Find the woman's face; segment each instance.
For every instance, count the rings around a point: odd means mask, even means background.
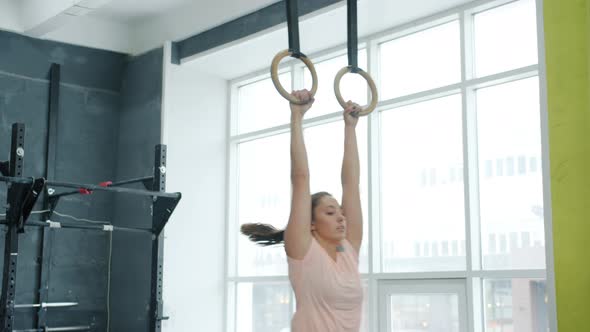
[[[326,240],[333,241],[342,241],[346,236],[346,219],[340,206],[336,200],[331,196],[325,196],[320,199],[320,202],[313,212],[312,231],[315,231],[317,235]]]

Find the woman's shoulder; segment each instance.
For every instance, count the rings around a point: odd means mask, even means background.
[[[291,257],[285,250],[288,262],[296,264],[299,263],[309,260],[309,258],[313,255],[312,252],[317,244],[317,242],[313,236],[311,236],[311,239],[305,254],[302,258],[299,258]]]

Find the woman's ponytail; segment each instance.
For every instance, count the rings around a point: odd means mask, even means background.
[[[280,244],[284,242],[284,230],[280,230],[268,224],[254,223],[250,223],[248,224],[243,224],[241,227],[241,233],[247,236],[251,241],[255,242],[260,245],[265,246]]]

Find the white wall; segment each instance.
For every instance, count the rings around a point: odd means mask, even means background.
[[[22,27],[20,11],[20,7],[16,1],[0,1],[0,29],[4,30],[13,31],[21,31]]]
[[[132,39],[128,28],[125,24],[97,19],[90,16],[80,16],[74,17],[66,24],[44,35],[42,38],[57,41],[93,48],[104,49],[125,53],[132,53]]]
[[[163,142],[168,146],[167,192],[181,191],[183,196],[165,230],[164,287],[164,314],[170,316],[170,320],[164,322],[162,330],[178,332],[211,331],[223,331],[225,287],[224,283],[226,199],[227,82],[189,67],[168,64],[170,47],[167,43],[164,54]]]

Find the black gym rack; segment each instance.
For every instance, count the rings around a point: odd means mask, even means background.
[[[155,146],[154,175],[114,183],[106,181],[98,185],[48,181],[44,178],[32,178],[23,176],[25,149],[25,124],[17,123],[12,125],[12,139],[9,161],[0,161],[0,182],[7,182],[7,200],[6,219],[0,221],[7,228],[5,240],[4,263],[2,277],[2,292],[0,298],[0,332],[14,332],[14,313],[19,307],[15,302],[17,280],[17,270],[19,247],[19,235],[25,232],[25,226],[54,227],[63,228],[94,229],[104,231],[119,231],[144,232],[152,234],[150,316],[150,331],[161,332],[161,321],[165,319],[162,309],[163,239],[162,231],[181,198],[181,193],[165,193],[166,175],[166,145],[159,144]],[[151,228],[129,228],[106,224],[93,224],[54,222],[48,221],[61,197],[77,194],[89,194],[95,191],[103,191],[151,197],[152,224]],[[43,252],[40,283],[39,304],[32,307],[38,307],[37,328],[29,331],[62,331],[89,330],[91,326],[79,326],[59,328],[46,326],[47,318],[47,299],[49,259],[46,246],[51,245],[45,232],[43,240]],[[30,217],[36,202],[43,192],[45,192],[44,211],[47,221],[29,221]],[[126,188],[119,186],[142,182],[146,190]],[[73,188],[77,190],[57,192],[55,188]]]

